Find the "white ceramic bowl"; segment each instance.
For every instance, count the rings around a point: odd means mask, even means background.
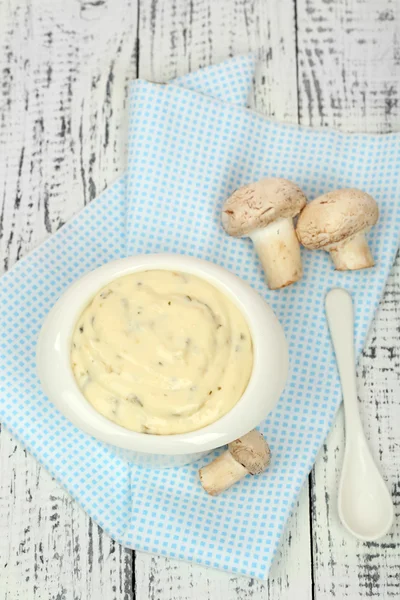
[[[254,290],[237,277],[226,270],[209,262],[185,256],[165,254],[135,256],[111,262],[87,274],[71,286],[57,302],[45,320],[39,337],[37,353],[38,374],[45,392],[58,408],[72,423],[98,440],[110,445],[115,452],[127,459],[144,466],[158,468],[178,466],[192,462],[214,449],[228,443],[246,433],[263,421],[277,403],[286,381],[288,370],[288,354],[287,345],[282,328],[270,307]],[[151,269],[160,269],[187,272],[202,278],[218,288],[236,304],[247,320],[253,343],[254,359],[252,373],[247,387],[238,403],[225,415],[217,421],[199,430],[183,434],[160,436],[130,431],[112,422],[97,412],[82,394],[75,380],[70,363],[70,353],[71,339],[76,322],[84,309],[99,290],[112,280],[131,273]]]

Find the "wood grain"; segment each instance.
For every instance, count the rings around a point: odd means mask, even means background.
[[[400,112],[398,98],[400,91],[399,31],[400,3],[390,0],[355,0],[335,3],[308,0],[298,4],[298,47],[300,123],[307,125],[325,125],[348,131],[364,131],[382,133],[399,130]],[[364,544],[355,540],[341,527],[336,509],[338,484],[343,456],[344,438],[343,414],[341,410],[332,432],[325,443],[313,472],[311,494],[315,595],[318,600],[331,598],[350,599],[362,597],[400,598],[400,528],[398,520],[390,534],[380,542]],[[400,477],[397,457],[400,446],[400,431],[393,423],[400,423],[400,411],[398,401],[400,394],[400,263],[398,259],[388,283],[366,347],[358,368],[360,398],[363,421],[372,448],[392,491],[398,517],[400,510]]]
[[[137,553],[136,560],[136,600],[189,600],[200,598],[204,600],[226,599],[261,600],[276,598],[283,600],[308,600],[311,596],[311,563],[306,542],[301,547],[301,540],[309,540],[308,488],[304,487],[299,497],[297,509],[290,519],[284,535],[280,550],[272,567],[268,581],[264,582],[244,577],[238,577],[219,571],[155,556]],[[302,550],[307,555],[305,560],[299,560],[299,554]]]
[[[399,102],[400,50],[399,24],[400,20],[400,3],[396,0],[351,0],[336,2],[312,0],[297,3],[299,102],[300,123],[307,125],[335,127],[344,131],[360,131],[384,133],[399,129],[400,106]]]
[[[291,122],[297,122],[298,108],[297,100],[295,6],[292,0],[269,1],[261,0],[199,0],[192,2],[181,0],[152,0],[140,2],[139,20],[140,42],[139,76],[150,80],[163,82],[191,71],[220,62],[231,56],[253,52],[259,57],[255,80],[253,104],[266,115]]]
[[[0,599],[5,600],[53,600],[97,598],[107,600],[120,600],[131,597],[132,583],[132,552],[113,542],[95,525],[78,505],[16,441],[3,429],[1,434],[0,457],[1,486],[0,491],[0,571]]]
[[[57,229],[97,194],[122,171],[125,137],[125,106],[127,81],[136,76],[137,18],[137,2],[115,0],[111,5],[104,2],[66,1],[11,0],[0,3],[0,31],[2,79],[0,107],[0,152],[1,156],[0,195],[2,205],[0,225],[0,246],[1,270],[9,268],[23,255]],[[131,597],[133,553],[118,546],[96,526],[69,496],[3,428],[0,440],[1,475],[0,480],[0,598],[9,600],[80,599],[119,600]]]
[[[260,61],[255,80],[254,106],[265,114],[282,120],[351,131],[387,132],[399,129],[400,4],[395,0],[199,0],[0,0],[0,60],[2,75],[0,90],[0,270],[5,270],[59,227],[114,179],[124,168],[127,81],[139,75],[160,82],[249,50],[258,52]],[[0,599],[11,600],[121,600],[268,599],[400,598],[400,522],[382,543],[360,544],[345,533],[338,520],[335,498],[343,448],[343,422],[341,414],[323,448],[312,476],[312,488],[303,488],[296,513],[291,517],[268,583],[237,577],[171,560],[125,550],[111,541],[3,428],[0,437]],[[392,488],[398,517],[400,512],[399,446],[400,347],[400,260],[390,278],[371,336],[359,366],[360,388],[364,423],[373,449]]]
[[[104,2],[54,2],[50,0],[11,0],[0,4],[0,18],[3,71],[0,136],[0,147],[4,150],[1,183],[2,212],[0,252],[5,270],[25,253],[61,226],[69,218],[104,189],[123,169],[124,163],[126,83],[136,75],[137,9],[136,3],[124,0],[115,0],[112,11]]]
[[[317,598],[324,600],[329,598],[352,599],[356,597],[400,598],[400,592],[400,472],[397,458],[400,447],[400,432],[395,423],[400,423],[400,406],[398,401],[400,394],[400,256],[390,276],[380,308],[358,367],[359,394],[363,424],[374,456],[379,463],[393,496],[396,519],[390,534],[378,542],[364,543],[357,541],[340,526],[336,507],[338,483],[343,456],[344,436],[343,414],[341,410],[332,432],[326,441],[314,471],[312,494],[312,520],[314,536],[314,553],[315,563],[314,574]]]
[[[293,1],[284,0],[277,3],[270,3],[260,0],[254,2],[201,0],[191,3],[181,0],[155,0],[140,4],[139,21],[140,41],[139,76],[155,81],[165,81],[193,70],[220,62],[230,56],[258,51],[260,60],[255,79],[253,106],[266,114],[297,123],[297,94],[294,11]],[[311,599],[311,565],[308,508],[308,486],[303,489],[299,511],[292,516],[269,580],[266,584],[250,579],[240,578],[172,560],[138,553],[136,559],[136,600],[158,599],[181,600],[223,598],[227,600],[242,598],[262,599],[267,598],[285,600],[295,597],[299,600]],[[285,75],[285,86],[281,85],[283,71]]]

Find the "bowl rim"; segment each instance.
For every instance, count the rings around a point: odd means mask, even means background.
[[[239,437],[260,424],[275,406],[282,392],[287,379],[289,366],[288,349],[282,326],[266,301],[244,281],[226,269],[211,262],[190,256],[165,253],[132,256],[112,261],[84,275],[68,287],[49,312],[40,331],[37,348],[37,371],[45,393],[61,412],[76,426],[100,441],[122,448],[148,454],[190,454],[214,449]],[[230,298],[241,311],[248,324],[253,344],[253,368],[247,387],[239,400],[230,411],[216,421],[200,429],[187,433],[167,435],[146,434],[128,430],[104,417],[90,404],[79,389],[70,365],[70,349],[73,330],[80,315],[96,293],[110,281],[134,272],[157,269],[187,272],[206,280]]]

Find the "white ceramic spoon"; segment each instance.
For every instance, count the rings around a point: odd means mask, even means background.
[[[345,289],[335,288],[326,295],[326,312],[341,381],[345,415],[346,443],[338,496],[338,512],[343,525],[356,537],[365,541],[373,541],[385,535],[391,527],[395,515],[391,496],[373,459],[367,444],[360,419],[357,394],[354,342],[353,336],[354,324],[352,297]]]

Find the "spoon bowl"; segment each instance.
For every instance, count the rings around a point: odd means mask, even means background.
[[[339,488],[338,501],[338,508],[339,516],[346,529],[356,537],[365,541],[373,541],[385,535],[391,528],[394,516],[394,511],[391,496],[373,459],[363,434],[355,439],[351,436],[347,441]]]
[[[394,510],[391,496],[370,452],[364,433],[359,413],[357,390],[353,333],[354,329],[354,320],[352,298],[346,290],[337,288],[330,291],[326,297],[326,314],[334,348],[342,387],[345,416],[346,444],[338,495],[338,508],[339,516],[346,529],[356,537],[364,541],[374,541],[387,534],[393,522]]]

